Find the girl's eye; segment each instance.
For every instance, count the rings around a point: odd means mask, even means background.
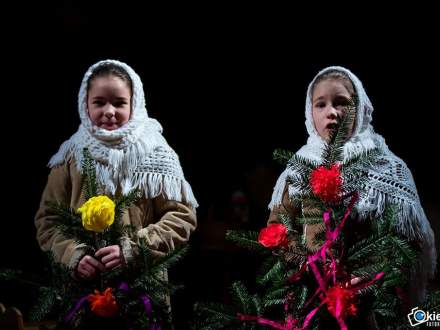
[[[319,108],[321,108],[325,107],[325,103],[324,102],[320,102],[315,105],[315,106]]]
[[[350,104],[350,100],[345,98],[346,97],[340,97],[334,100],[334,105],[337,106],[348,106]]]
[[[345,99],[343,100],[339,100],[334,102],[334,107],[339,110],[344,110],[348,107],[350,103],[349,104],[349,100],[345,100]]]
[[[120,101],[113,104],[115,105],[113,106],[118,107],[122,107],[128,103],[124,101]]]
[[[99,106],[103,106],[104,104],[104,102],[102,101],[94,101],[93,104]]]

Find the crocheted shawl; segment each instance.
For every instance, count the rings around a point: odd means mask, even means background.
[[[140,189],[144,192],[146,198],[153,198],[161,194],[170,200],[185,202],[193,207],[198,206],[190,185],[185,179],[178,156],[168,144],[162,134],[162,128],[158,121],[149,117],[146,108],[143,86],[140,78],[131,67],[124,63],[114,60],[105,60],[92,65],[85,74],[80,87],[78,98],[78,109],[81,122],[77,132],[62,144],[58,152],[50,159],[49,167],[53,167],[71,159],[75,160],[78,170],[82,171],[83,148],[87,148],[96,164],[96,176],[105,193],[115,194],[118,189],[124,194],[135,188]],[[132,82],[132,101],[131,116],[128,122],[121,127],[112,131],[100,128],[94,125],[89,117],[87,109],[87,89],[89,78],[96,69],[105,64],[113,64],[120,67],[127,72]]]

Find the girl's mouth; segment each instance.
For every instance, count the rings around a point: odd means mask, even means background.
[[[330,123],[326,125],[326,129],[331,130],[335,130],[337,127],[337,123]]]
[[[102,123],[100,127],[108,130],[112,130],[118,128],[118,125],[115,123]]]

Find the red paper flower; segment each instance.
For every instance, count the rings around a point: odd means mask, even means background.
[[[334,317],[338,319],[340,318],[345,319],[349,315],[356,315],[357,309],[355,304],[357,303],[357,297],[355,291],[351,288],[345,288],[339,284],[327,290],[326,294],[327,296],[327,309]]]
[[[104,317],[111,317],[115,316],[118,311],[118,307],[114,296],[111,288],[107,288],[102,295],[98,290],[95,290],[95,293],[88,296],[88,300],[91,306],[92,311],[99,316]]]
[[[259,243],[266,247],[287,246],[288,241],[287,240],[287,229],[285,225],[281,224],[270,224],[270,225],[262,229],[259,235],[258,239]]]
[[[321,166],[312,171],[311,176],[310,182],[313,193],[322,199],[326,203],[338,202],[342,191],[341,187],[343,182],[339,168],[339,165],[332,164],[329,170],[325,166]]]

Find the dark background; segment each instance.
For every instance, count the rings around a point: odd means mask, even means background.
[[[128,3],[71,1],[66,0],[40,7],[21,5],[4,28],[5,38],[3,72],[3,162],[5,166],[3,181],[4,193],[1,233],[1,266],[16,268],[38,274],[41,270],[42,257],[36,243],[33,220],[49,170],[45,165],[61,144],[75,132],[79,124],[76,100],[82,76],[91,64],[106,58],[118,59],[131,65],[143,80],[149,115],[159,120],[164,128],[164,136],[180,156],[181,164],[199,202],[199,228],[191,239],[192,253],[171,273],[171,279],[185,284],[186,288],[173,299],[175,315],[179,328],[184,328],[194,301],[205,300],[229,301],[228,286],[236,278],[252,279],[255,259],[224,241],[224,231],[229,228],[246,228],[259,229],[265,225],[272,188],[282,168],[272,160],[273,149],[281,147],[295,151],[306,142],[304,108],[306,87],[318,71],[327,65],[341,65],[350,69],[361,79],[375,108],[373,124],[376,131],[384,136],[391,150],[404,160],[412,170],[422,202],[439,239],[438,167],[436,161],[439,137],[438,49],[435,45],[437,26],[429,8],[399,8],[399,12],[382,8],[365,8],[348,12],[339,7],[287,8],[272,6],[182,6],[156,9],[151,6]],[[3,285],[0,300],[27,310],[31,298],[31,290],[16,288],[12,295]],[[240,190],[247,198],[244,207],[232,196]],[[248,210],[248,221],[239,215]]]

